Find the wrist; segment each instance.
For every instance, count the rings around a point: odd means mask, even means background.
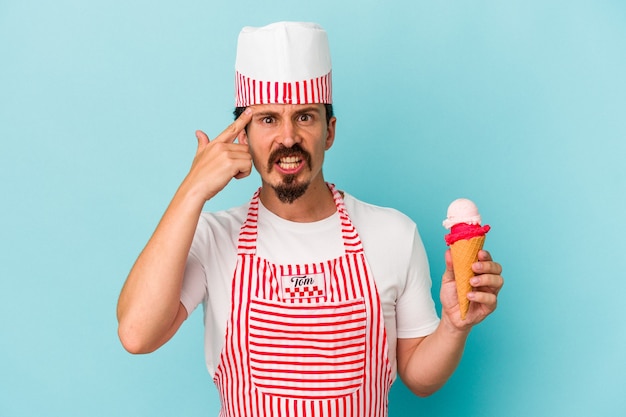
[[[441,318],[439,326],[442,332],[451,337],[459,339],[466,339],[470,333],[471,327],[469,326],[460,326],[456,324],[457,322],[450,317],[444,313]]]
[[[203,189],[201,184],[197,184],[193,179],[187,176],[180,185],[176,192],[175,197],[180,201],[195,207],[195,206],[199,206],[203,207],[206,202],[213,197],[216,193],[212,193],[208,195],[205,189]]]

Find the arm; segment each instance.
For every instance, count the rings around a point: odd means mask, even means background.
[[[250,174],[252,167],[251,157],[247,145],[233,142],[250,120],[250,112],[245,112],[212,142],[203,132],[197,131],[198,149],[190,170],[175,194],[151,238],[133,266],[119,296],[117,312],[119,337],[125,349],[132,353],[147,353],[157,349],[173,336],[187,316],[187,312],[180,302],[180,298],[185,266],[199,217],[205,202],[221,191],[232,178],[243,178]]]
[[[446,251],[446,270],[443,276],[441,289],[442,317],[438,328],[430,335],[422,338],[406,339],[399,339],[397,347],[398,373],[405,384],[418,396],[428,396],[442,387],[456,369],[461,359],[467,338],[472,327],[479,323],[495,310],[497,303],[497,295],[503,285],[502,268],[498,263],[492,261],[490,254],[484,250],[479,253],[479,261],[473,265],[474,272],[478,274],[471,280],[475,290],[468,294],[471,303],[466,319],[461,321],[450,252]]]

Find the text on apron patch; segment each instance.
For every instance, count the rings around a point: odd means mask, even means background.
[[[314,274],[283,275],[281,278],[282,290],[282,296],[284,300],[291,300],[324,297],[326,292],[326,281],[323,273],[316,273]]]

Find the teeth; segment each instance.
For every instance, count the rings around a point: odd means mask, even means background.
[[[293,169],[297,168],[300,162],[300,158],[295,156],[291,156],[287,157],[284,157],[279,160],[279,165],[284,169]]]

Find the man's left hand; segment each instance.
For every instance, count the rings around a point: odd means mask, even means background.
[[[446,270],[442,278],[441,294],[442,314],[453,326],[460,330],[468,330],[473,326],[481,322],[496,309],[498,294],[503,285],[502,266],[498,263],[493,261],[489,251],[481,250],[478,254],[478,261],[472,265],[472,269],[476,275],[469,280],[473,288],[468,295],[470,302],[469,309],[464,320],[461,319],[450,250],[447,250],[445,255],[446,265]]]

